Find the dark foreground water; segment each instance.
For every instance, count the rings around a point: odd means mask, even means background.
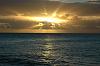
[[[100,34],[0,34],[0,66],[100,66]]]

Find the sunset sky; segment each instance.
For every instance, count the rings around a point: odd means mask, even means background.
[[[49,0],[52,1],[57,1],[68,2],[85,2],[89,0]]]
[[[67,3],[72,2],[80,2],[93,1],[100,1],[98,0],[48,0],[51,1],[56,1],[67,2]],[[0,2],[3,2],[10,1],[12,0],[0,0]],[[31,1],[29,0],[13,0],[16,1],[25,1],[23,2],[27,1]],[[42,1],[44,0],[40,0]]]
[[[86,2],[90,0],[0,0],[0,32],[3,32],[8,33],[6,32],[14,33],[12,32],[19,33],[48,33],[46,32],[51,33],[100,33],[100,4],[95,4],[95,5],[92,3],[88,3]],[[80,2],[82,3],[77,3]],[[68,4],[69,3],[71,4]]]

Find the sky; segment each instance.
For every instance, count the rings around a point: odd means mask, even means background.
[[[89,0],[50,0],[53,1],[57,1],[68,2],[85,2]]]
[[[55,1],[68,2],[85,2],[89,0],[48,0],[51,1]],[[8,2],[13,1],[11,0],[0,0],[0,2]],[[25,1],[29,1],[31,0],[12,0],[14,1],[20,1],[18,2]],[[41,1],[42,1],[43,0],[41,0]]]
[[[56,32],[60,33],[58,32],[70,33],[68,32],[75,33],[79,32],[84,33],[89,33],[87,32],[93,33],[95,33],[93,32],[97,33],[99,32],[100,34],[100,18],[97,20],[86,20],[85,22],[80,20],[80,21],[73,22],[69,21],[68,24],[66,21],[66,24],[60,25],[58,24],[54,25],[56,24],[44,23],[36,23],[32,21],[28,21],[26,20],[26,16],[39,16],[44,14],[44,12],[47,12],[51,14],[52,13],[57,11],[55,10],[57,10],[62,13],[67,13],[67,16],[70,12],[72,16],[74,15],[85,16],[89,16],[90,19],[92,15],[93,16],[97,16],[100,17],[100,5],[94,5],[84,4],[84,2],[88,1],[86,0],[60,0],[59,1],[68,3],[70,2],[74,4],[63,4],[62,6],[62,2],[60,5],[59,2],[56,2],[52,3],[54,2],[48,3],[50,2],[46,3],[48,2],[45,3],[40,1],[44,1],[42,0],[0,0],[0,32],[14,32],[18,33],[22,32],[27,33],[27,32],[31,33],[30,32],[34,33],[35,32]],[[56,25],[59,28],[63,28],[64,25],[64,29],[59,30],[56,31],[48,30],[49,27],[51,30],[52,24],[54,28]],[[82,3],[77,5],[76,1],[77,2],[83,2],[83,5]],[[42,31],[40,30],[41,28],[45,29],[48,31],[42,30]],[[22,16],[24,17],[19,17],[21,16]],[[55,1],[55,0],[51,0],[54,1]],[[33,29],[36,28],[35,30]],[[16,17],[17,15],[18,17]],[[59,0],[56,0],[57,1]]]

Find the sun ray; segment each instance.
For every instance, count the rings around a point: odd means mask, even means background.
[[[56,17],[58,12],[59,11],[63,4],[61,4],[55,9],[57,10],[54,10],[53,14],[52,12],[52,17]]]
[[[48,16],[48,12],[46,8],[43,8],[43,13],[42,14],[46,16]]]

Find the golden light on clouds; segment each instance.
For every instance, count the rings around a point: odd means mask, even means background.
[[[9,20],[11,21],[7,22],[7,25],[5,21],[5,24],[2,23],[1,26],[3,25],[4,28],[8,28],[8,27],[13,29],[14,27],[17,28],[21,27],[21,28],[25,27],[24,28],[29,30],[30,29],[32,30],[30,31],[35,30],[43,30],[39,32],[41,32],[45,33],[50,32],[48,33],[53,32],[55,32],[56,33],[58,29],[59,30],[65,30],[60,32],[66,32],[68,30],[73,30],[75,28],[86,28],[91,27],[91,24],[87,26],[88,22],[86,25],[83,25],[83,22],[80,21],[91,20],[100,20],[100,16],[79,16],[75,14],[66,12],[62,12],[58,13],[58,12],[60,8],[60,7],[58,8],[56,10],[51,13],[49,13],[45,8],[43,13],[42,11],[40,14],[41,15],[33,15],[35,16],[30,15],[26,15],[18,13],[15,15],[4,16],[0,16],[0,20],[2,20],[2,19],[7,21]],[[15,24],[19,24],[15,27],[14,22]],[[99,26],[96,26],[96,28],[99,28]],[[52,31],[54,28],[56,31]],[[9,26],[7,27],[4,26]],[[47,30],[44,30],[45,29]]]

